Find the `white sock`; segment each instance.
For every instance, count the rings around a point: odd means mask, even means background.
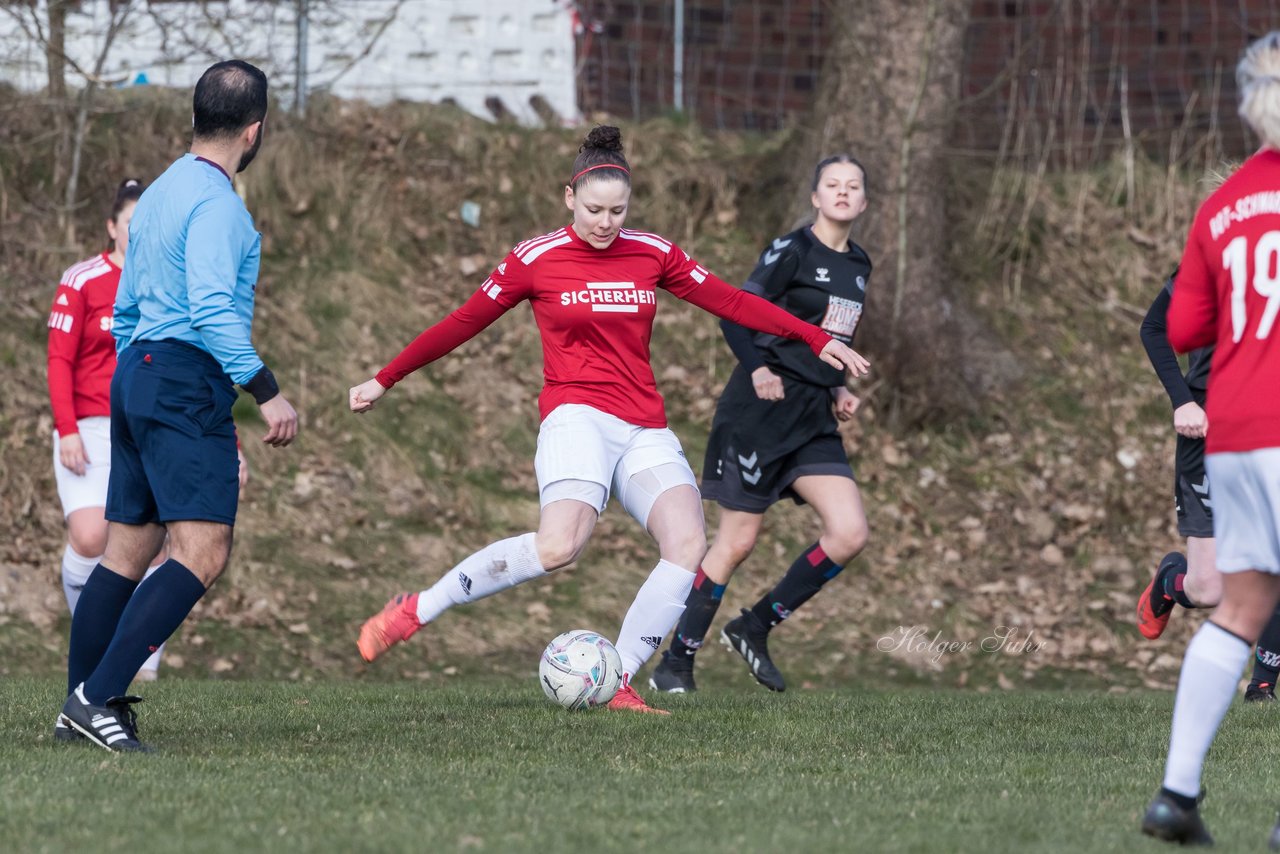
[[[1204,758],[1233,699],[1242,670],[1250,655],[1251,647],[1238,637],[1210,622],[1205,622],[1193,637],[1186,651],[1176,694],[1169,751],[1163,785],[1171,791],[1193,798],[1199,795]]]
[[[676,624],[682,614],[695,577],[695,573],[665,560],[660,560],[638,592],[623,621],[616,646],[621,658],[624,676],[628,679],[635,674],[661,645],[664,637]]]
[[[149,670],[157,673],[160,665],[160,660],[164,650],[163,642],[146,660],[140,668],[140,670]],[[144,581],[152,575],[158,568],[160,564],[149,567],[143,578]]]
[[[88,558],[80,555],[68,544],[64,550],[61,567],[61,576],[64,592],[70,611],[74,613],[82,588],[99,561],[99,557]]]
[[[420,593],[417,610],[418,621],[424,624],[435,619],[450,607],[476,601],[547,573],[537,555],[534,532],[493,543],[474,553],[447,572],[436,584]]]

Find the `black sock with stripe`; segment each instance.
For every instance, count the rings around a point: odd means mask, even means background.
[[[1280,674],[1280,608],[1278,608],[1264,628],[1259,638],[1255,652],[1252,682],[1256,684],[1267,684],[1274,687]]]
[[[819,543],[815,543],[795,560],[779,583],[767,594],[758,601],[751,611],[762,626],[767,629],[777,625],[816,594],[825,584],[841,572],[843,567],[834,563],[827,555]]]
[[[699,566],[691,590],[686,600],[686,607],[677,626],[670,648],[670,658],[677,667],[682,662],[687,662],[691,665],[695,654],[702,646],[708,631],[721,603],[726,585],[714,583]]]

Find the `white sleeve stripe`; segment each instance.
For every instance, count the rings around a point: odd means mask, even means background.
[[[572,242],[572,238],[567,234],[557,239],[549,242],[545,242],[527,252],[527,253],[519,259],[527,266],[531,265],[538,258],[547,251]]]
[[[671,242],[657,234],[630,229],[622,228],[619,233],[634,237],[646,237],[657,241],[669,247],[673,244]]]
[[[623,231],[618,234],[620,238],[647,244],[656,247],[665,254],[669,253],[671,249],[671,245],[666,243],[659,238],[645,234],[629,234]]]
[[[104,262],[77,271],[74,275],[69,277],[64,283],[76,291],[80,291],[86,283],[109,272],[110,267]]]
[[[67,282],[74,276],[87,267],[97,264],[102,259],[95,257],[77,263],[68,268],[62,275],[62,281]]]
[[[558,237],[563,236],[564,230],[563,228],[554,232],[535,238],[525,241],[517,245],[513,251],[518,257],[536,245]]]

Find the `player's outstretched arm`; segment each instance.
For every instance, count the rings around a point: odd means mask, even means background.
[[[672,268],[666,271],[665,280],[661,285],[674,295],[719,317],[759,331],[804,341],[819,358],[834,367],[848,371],[855,377],[865,375],[869,369],[869,361],[845,345],[833,339],[818,327],[804,322],[765,299],[727,284],[685,256],[686,262],[675,260]]]
[[[377,379],[373,378],[359,385],[352,387],[349,391],[349,402],[352,413],[362,413],[372,409],[377,400],[381,398],[387,390]]]

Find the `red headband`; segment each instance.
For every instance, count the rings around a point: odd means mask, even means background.
[[[626,167],[618,164],[599,164],[584,169],[574,175],[569,184],[571,186],[582,176],[587,173],[597,169],[608,168],[618,169],[629,176],[629,171]]]

